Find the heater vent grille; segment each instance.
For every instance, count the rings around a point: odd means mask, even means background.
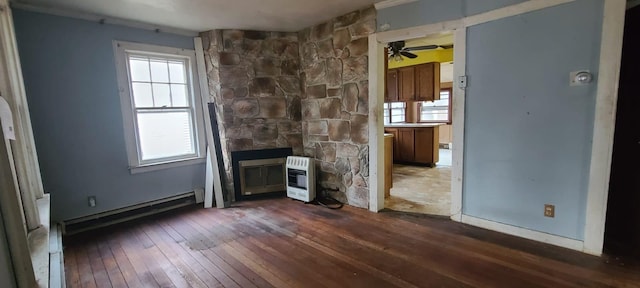
[[[314,159],[306,157],[290,156],[287,159],[286,172],[287,170],[287,196],[291,198],[306,202],[312,202],[315,198],[315,166]]]

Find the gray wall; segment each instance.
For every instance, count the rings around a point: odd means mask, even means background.
[[[119,95],[117,88],[116,71],[112,41],[119,40],[193,49],[193,39],[189,37],[92,22],[25,11],[15,9],[13,13],[19,50],[45,191],[52,194],[52,220],[62,220],[88,215],[174,195],[204,186],[204,164],[195,165],[133,175],[129,173]],[[89,195],[97,195],[97,207],[91,208],[86,204]]]
[[[391,30],[411,27],[459,19],[463,17],[485,12],[506,6],[527,1],[525,0],[497,0],[489,1],[467,0],[449,0],[445,1],[439,0],[421,0],[407,4],[379,10],[377,20],[378,26],[385,24],[391,25]]]
[[[568,4],[471,27],[467,31],[467,74],[469,78],[466,106],[464,182],[464,214],[576,239],[583,239],[585,213],[596,90],[596,83],[578,87],[569,87],[569,72],[583,69],[598,71],[602,10],[602,0],[582,0]],[[556,218],[545,218],[543,214],[545,203],[555,204]]]
[[[598,71],[599,50],[603,4],[603,0],[582,0],[471,27],[467,30],[467,74],[469,78],[467,92],[465,131],[465,164],[463,190],[463,212],[467,215],[576,239],[583,239],[588,178],[595,102],[596,84],[578,87],[569,87],[569,72],[583,69]],[[524,1],[505,0],[501,1],[451,1],[446,8],[432,0],[421,1],[378,11],[378,25],[389,23],[393,29],[397,29],[455,19]],[[543,207],[545,203],[556,205],[556,218],[544,218]]]

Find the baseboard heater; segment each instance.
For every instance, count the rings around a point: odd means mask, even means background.
[[[118,209],[82,217],[69,220],[63,221],[62,226],[62,231],[64,235],[71,235],[82,232],[132,220],[143,217],[183,207],[192,205],[203,202],[203,190],[197,189],[198,190],[166,198],[156,200]]]

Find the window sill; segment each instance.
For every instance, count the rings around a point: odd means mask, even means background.
[[[129,168],[131,174],[135,174],[148,172],[166,169],[178,167],[187,166],[204,163],[207,161],[205,157],[200,158],[194,158],[183,160],[174,161],[168,162],[158,163],[143,165],[138,166]]]

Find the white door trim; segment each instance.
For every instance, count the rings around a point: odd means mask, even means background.
[[[453,104],[454,130],[452,185],[452,202],[451,211],[453,220],[468,223],[508,234],[516,228],[520,236],[534,240],[582,251],[590,254],[601,255],[604,241],[604,230],[610,173],[618,86],[624,23],[626,0],[605,0],[600,61],[593,139],[586,211],[584,241],[560,237],[553,241],[548,241],[548,234],[509,225],[485,225],[475,218],[463,215],[462,211],[463,151],[464,123],[455,119],[464,119],[464,93],[460,94],[460,89],[456,90]],[[460,19],[373,34],[376,41],[369,41],[369,58],[380,58],[382,54],[378,52],[381,43],[418,38],[443,31],[455,31],[455,48],[466,50],[466,28],[472,26],[571,2],[576,0],[532,0]],[[379,109],[374,107],[382,98],[376,91],[379,85],[371,84],[381,82],[383,75],[376,69],[383,69],[378,65],[371,65],[374,61],[370,60],[369,70],[370,94],[370,139],[379,139],[383,132]],[[465,54],[454,51],[454,76],[464,75]],[[382,184],[370,190],[370,210],[376,211],[371,204],[379,205],[379,195],[384,193]],[[381,141],[370,142],[372,159],[383,159],[377,148],[382,146]],[[370,162],[371,170],[381,170],[380,161]]]
[[[384,93],[377,93],[384,90],[384,82],[377,79],[384,79],[384,45],[381,45],[376,38],[376,34],[371,34],[368,39],[369,51],[369,55],[375,55],[375,57],[369,57],[368,69],[369,77],[369,115],[368,119],[369,133],[369,165],[370,173],[369,177],[370,181],[369,186],[369,210],[373,212],[378,212],[384,208],[384,161],[384,157],[383,120],[380,116],[382,115],[382,105],[384,101],[383,97]]]
[[[618,93],[619,77],[621,64],[624,23],[626,8],[626,0],[605,0],[604,7],[604,16],[601,40],[600,59],[597,84],[596,105],[589,179],[584,232],[584,252],[601,256],[604,243],[604,235],[608,194],[612,157]]]
[[[452,122],[453,136],[451,188],[451,219],[455,221],[462,221],[463,189],[463,179],[464,141],[465,113],[466,94],[464,89],[460,87],[458,81],[459,77],[466,75],[466,27],[462,27],[454,31],[454,86],[452,110]]]

